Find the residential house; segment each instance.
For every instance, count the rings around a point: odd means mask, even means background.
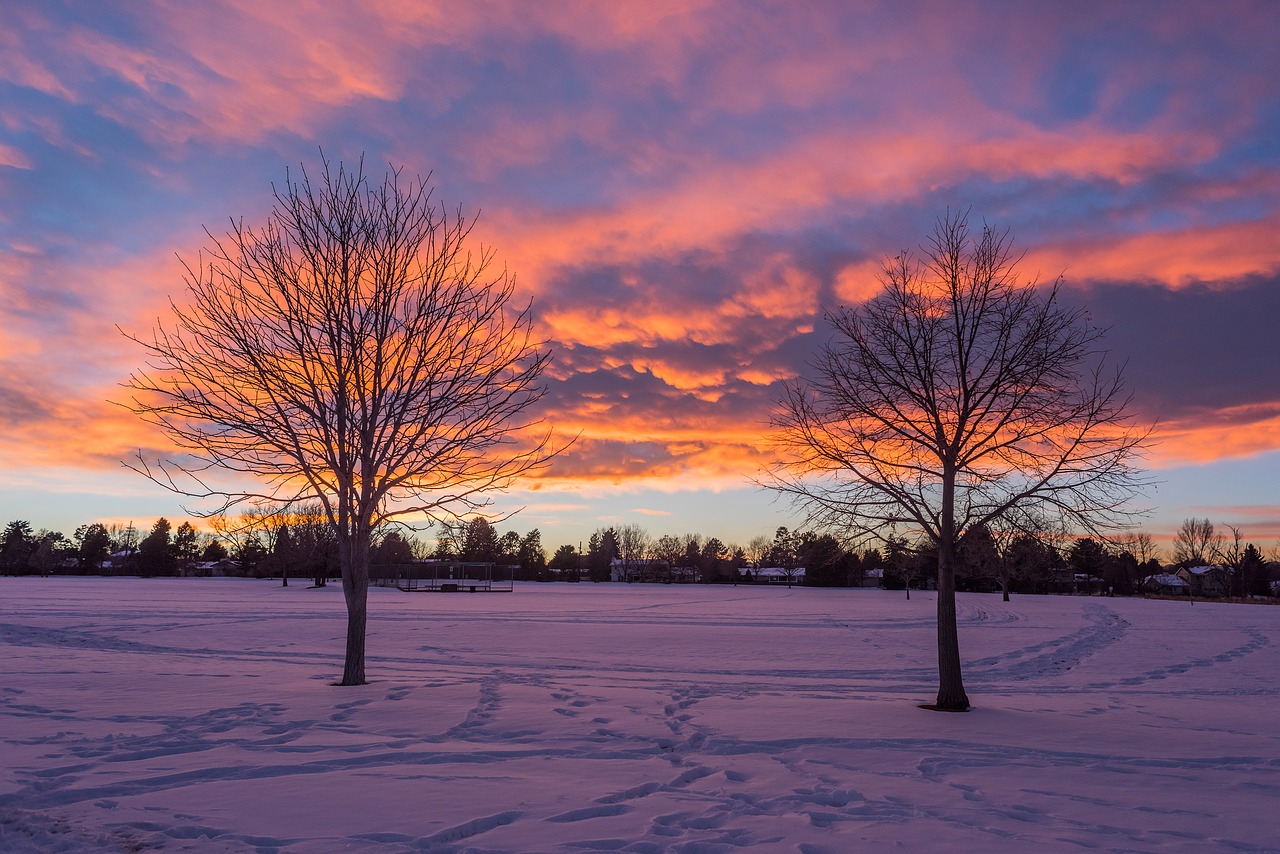
[[[1176,574],[1186,582],[1192,596],[1207,598],[1227,597],[1230,591],[1231,570],[1225,567],[1209,565],[1178,569]]]
[[[878,588],[884,585],[885,569],[881,567],[868,570],[863,573],[861,580],[858,586],[865,588]]]
[[[1176,574],[1168,573],[1160,573],[1145,577],[1141,583],[1141,588],[1144,592],[1162,595],[1186,595],[1189,590],[1189,585],[1185,580]]]
[[[641,560],[625,561],[615,557],[610,564],[611,580],[617,582],[648,583],[692,583],[697,581],[697,573],[693,567],[673,566],[663,560]]]
[[[806,572],[804,566],[791,569],[779,567],[765,567],[754,570],[753,574],[756,581],[781,584],[800,585],[804,583]]]
[[[229,558],[225,558],[217,561],[203,561],[193,562],[179,569],[179,575],[183,577],[225,577],[237,574],[238,567],[235,561]]]

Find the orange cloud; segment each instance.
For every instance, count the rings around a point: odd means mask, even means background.
[[[657,255],[668,257],[693,250],[720,249],[743,233],[777,228],[785,223],[828,215],[839,206],[854,203],[860,208],[892,202],[969,174],[1000,180],[1022,177],[1133,182],[1146,173],[1201,163],[1217,152],[1217,144],[1208,133],[1185,133],[1161,136],[1149,133],[1118,133],[1087,126],[1051,133],[992,116],[997,128],[985,128],[982,136],[917,119],[915,125],[889,134],[861,131],[837,131],[806,138],[750,162],[709,164],[670,186],[633,196],[615,208],[577,211],[534,222],[501,210],[482,225],[489,242],[497,242],[527,283],[540,291],[546,288],[559,268],[586,263],[610,263]],[[873,246],[873,257],[896,253],[903,245]],[[843,288],[856,287],[852,274]]]
[[[1225,458],[1253,456],[1280,448],[1280,402],[1228,407],[1218,410],[1198,412],[1193,416],[1158,425],[1154,438],[1157,442],[1151,449],[1149,461],[1154,468],[1166,468],[1189,464],[1202,464]]]
[[[1109,237],[1091,237],[1067,243],[1037,247],[1029,252],[1021,266],[1024,271],[1043,271],[1044,276],[1051,278],[1063,272],[1071,281],[1127,281],[1148,282],[1176,288],[1195,283],[1237,280],[1249,275],[1280,270],[1280,243],[1275,238],[1280,232],[1280,214],[1258,220]]]
[[[1174,288],[1280,270],[1279,216],[1265,200],[1280,194],[1280,173],[1267,163],[1215,177],[1237,131],[1260,119],[1239,105],[1270,99],[1273,80],[1214,98],[1228,102],[1211,124],[1189,106],[1184,81],[1205,73],[1183,64],[1170,68],[1175,94],[1144,122],[1106,122],[1152,74],[1151,66],[1121,64],[1100,83],[1095,106],[1080,117],[1042,121],[1048,97],[1041,73],[1075,23],[1071,12],[1046,9],[1033,21],[980,22],[936,13],[906,24],[891,14],[846,33],[807,7],[731,10],[712,2],[557,3],[540,6],[406,2],[276,4],[230,0],[178,7],[161,3],[138,12],[139,32],[117,33],[19,8],[0,38],[0,77],[76,108],[65,113],[3,108],[0,123],[17,138],[30,134],[101,168],[115,152],[75,125],[82,112],[111,120],[111,130],[152,143],[133,166],[181,195],[196,185],[187,158],[204,157],[201,168],[256,168],[277,149],[337,142],[385,148],[415,169],[430,157],[452,157],[475,206],[485,209],[478,231],[538,299],[541,327],[564,357],[551,371],[563,386],[590,371],[636,372],[653,386],[585,392],[550,406],[549,420],[583,439],[544,478],[562,482],[740,483],[760,468],[769,386],[800,371],[799,338],[813,331],[826,299],[857,303],[876,293],[880,259],[916,242],[893,212],[932,207],[973,186],[998,187],[1139,189],[1174,175],[1196,177],[1169,202],[1135,202],[1120,194],[1096,214],[1066,213],[1061,230],[1030,242],[1022,270],[1077,282],[1138,281]],[[100,403],[141,356],[112,326],[144,334],[170,295],[184,300],[174,247],[190,260],[201,241],[194,212],[209,201],[194,198],[166,229],[125,249],[85,227],[31,243],[24,232],[0,242],[0,355],[15,405],[0,458],[7,465],[74,463],[96,470],[155,440],[129,414]],[[1261,405],[1202,412],[1168,424],[1151,460],[1161,467],[1280,448],[1280,415]],[[958,69],[981,26],[1009,36],[998,99],[982,92]],[[537,81],[562,61],[571,91],[532,105],[486,93],[485,69],[501,68],[503,81]],[[1249,48],[1253,34],[1212,11],[1182,10],[1150,24],[1168,37],[1201,26],[1233,50]],[[0,144],[0,169],[37,171],[40,159],[8,141]],[[269,203],[266,186],[235,210],[254,222]],[[588,178],[576,173],[581,152],[601,162]],[[721,270],[723,281],[702,287],[696,272]],[[6,224],[27,218],[5,209]]]

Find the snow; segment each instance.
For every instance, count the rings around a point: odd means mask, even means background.
[[[371,590],[368,686],[337,689],[345,624],[341,590],[228,579],[0,578],[0,851],[384,852],[451,851],[818,852],[1279,851],[1280,729],[1276,725],[1280,607],[1132,599],[960,594],[960,634],[973,712],[947,715],[919,709],[936,690],[932,594],[780,587],[518,584],[513,594],[420,594]]]

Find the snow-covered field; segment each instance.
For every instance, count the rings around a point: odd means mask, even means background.
[[[417,594],[371,590],[368,686],[336,689],[345,626],[341,593],[265,581],[0,578],[0,851],[402,852],[407,851],[883,851],[1280,851],[1280,608],[1116,599],[961,595],[961,642],[973,712],[943,715],[916,708],[935,692],[932,595],[880,591],[600,585],[522,585],[506,594]]]

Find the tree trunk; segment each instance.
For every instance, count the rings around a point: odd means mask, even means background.
[[[954,572],[954,567],[951,555],[945,554],[953,549],[949,543],[947,548],[939,548],[938,567],[937,624],[939,690],[934,708],[941,711],[965,711],[970,707],[963,683],[958,641]]]
[[[1002,584],[1003,602],[1010,602],[1010,583],[1008,579],[1002,579]]]
[[[938,651],[939,687],[936,703],[932,708],[941,711],[966,711],[970,706],[963,684],[958,639],[954,569],[955,565],[954,492],[955,473],[947,470],[943,477],[942,514],[938,547],[937,631]]]
[[[345,659],[343,676],[339,686],[353,686],[366,684],[365,671],[365,654],[367,619],[367,598],[369,582],[369,535],[365,532],[357,532],[345,543],[340,543],[340,559],[342,563],[342,580],[348,615]]]

